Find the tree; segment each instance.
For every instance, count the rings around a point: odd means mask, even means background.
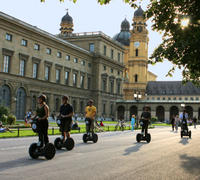
[[[176,68],[183,68],[183,81],[191,81],[199,85],[200,85],[200,29],[200,0],[150,0],[145,16],[148,19],[152,19],[153,24],[152,26],[153,30],[159,31],[163,33],[163,42],[159,46],[154,52],[150,58],[149,63],[154,64],[157,62],[161,62],[165,59],[169,60],[174,65],[172,69],[169,70],[168,74],[170,77]],[[126,3],[129,3],[132,7],[136,7],[136,0],[122,0]],[[96,0],[101,4],[107,4],[112,0]],[[59,0],[62,2],[65,0]],[[72,1],[76,3],[76,0]]]

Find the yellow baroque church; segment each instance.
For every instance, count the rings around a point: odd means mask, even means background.
[[[133,19],[132,28],[130,31],[130,26],[129,22],[125,19],[121,24],[121,32],[116,35],[115,35],[113,39],[121,43],[125,46],[124,57],[125,70],[124,71],[124,77],[123,90],[124,100],[132,100],[133,98],[134,93],[141,94],[144,99],[145,96],[146,88],[148,80],[149,81],[156,81],[157,76],[153,73],[149,71],[148,70],[148,46],[149,40],[148,35],[148,31],[146,28],[146,20],[144,17],[144,12],[140,5],[140,7],[135,11]]]

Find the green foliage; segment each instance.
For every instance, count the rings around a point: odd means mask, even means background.
[[[158,121],[158,118],[156,117],[152,117],[151,119],[151,123],[154,123]]]
[[[4,125],[5,123],[6,125],[7,121],[8,116],[4,114],[3,114],[0,119],[0,122],[1,120]]]
[[[0,118],[4,115],[8,116],[9,114],[9,109],[7,107],[1,106],[0,107]]]
[[[14,115],[10,114],[9,114],[7,118],[7,123],[10,125],[12,125],[16,123],[16,117]]]
[[[153,30],[164,32],[163,37],[163,42],[159,46],[154,52],[150,58],[152,63],[161,62],[165,59],[167,59],[173,63],[174,65],[170,71],[168,74],[170,77],[176,68],[183,68],[183,73],[184,81],[191,81],[199,85],[200,77],[200,65],[199,61],[200,49],[200,43],[199,39],[200,35],[200,7],[199,1],[189,0],[180,1],[170,0],[151,0],[146,13],[146,18],[152,18],[153,22]],[[185,26],[182,25],[184,18],[190,22]]]

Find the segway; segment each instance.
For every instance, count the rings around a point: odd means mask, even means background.
[[[141,141],[147,141],[145,142],[150,143],[151,139],[151,134],[149,133],[146,134],[146,136],[142,133],[142,129],[140,134],[139,132],[136,137],[137,142],[139,143]],[[140,120],[140,126],[143,126],[143,122],[144,121]]]
[[[37,159],[39,156],[43,156],[48,160],[52,159],[55,155],[55,148],[53,144],[52,143],[48,143],[44,146],[42,147],[38,146],[38,144],[36,143],[32,143],[29,148],[29,154],[33,159]],[[36,117],[31,123],[32,130],[36,133],[40,132],[39,131],[39,128],[38,117]]]
[[[190,139],[191,137],[191,133],[192,135],[191,130],[188,130],[187,125],[186,123],[188,122],[184,121],[183,120],[181,127],[181,133],[180,131],[181,135],[181,138],[183,138],[183,136],[189,136]]]
[[[59,149],[65,148],[70,151],[71,150],[73,149],[75,144],[73,139],[71,138],[67,138],[63,143],[63,136],[56,138],[54,142],[54,144],[56,148],[56,149],[61,150]],[[62,119],[57,119],[56,122],[59,127],[62,125]]]
[[[85,120],[86,124],[86,126],[87,134],[86,132],[83,136],[83,142],[86,143],[89,141],[93,141],[93,143],[96,143],[98,140],[98,135],[95,133],[90,131],[90,129],[91,121],[86,118],[86,122]]]

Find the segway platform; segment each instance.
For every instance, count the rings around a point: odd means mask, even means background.
[[[146,136],[140,133],[138,133],[136,137],[137,142],[143,141],[147,141],[145,142],[150,143],[151,139],[151,134],[147,133],[146,137],[144,137]]]
[[[64,143],[60,137],[59,137],[55,139],[54,144],[56,148],[56,149],[61,150],[59,149],[65,148],[70,151],[71,150],[73,149],[75,144],[73,139],[71,138],[67,138],[65,142]]]

